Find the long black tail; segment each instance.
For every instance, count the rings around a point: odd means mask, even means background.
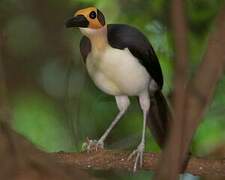
[[[158,144],[161,148],[163,148],[166,142],[168,135],[168,124],[170,119],[171,121],[171,113],[169,107],[165,98],[160,90],[157,91],[150,95],[151,101],[151,103],[147,120],[147,126],[149,127],[152,134]]]

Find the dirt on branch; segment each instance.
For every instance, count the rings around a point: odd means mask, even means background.
[[[55,160],[61,164],[84,169],[103,170],[115,170],[132,171],[133,167],[133,161],[128,161],[127,159],[130,152],[118,151],[105,150],[101,150],[97,152],[87,153],[67,153],[59,152],[61,153],[50,154]],[[225,159],[211,159],[203,158],[191,157],[189,162],[185,171],[194,175],[203,176],[211,175],[216,176],[225,176]],[[153,153],[144,153],[144,163],[143,170],[155,170],[157,166],[157,163],[159,159],[159,154]]]

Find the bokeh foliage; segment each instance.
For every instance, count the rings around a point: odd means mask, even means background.
[[[174,53],[172,34],[170,26],[170,2],[162,0],[116,0],[112,1],[102,0],[47,0],[43,1],[33,0],[0,0],[0,28],[3,35],[4,44],[3,55],[5,68],[14,120],[12,124],[17,131],[24,135],[40,148],[50,152],[57,151],[80,151],[82,144],[87,138],[98,138],[110,123],[117,112],[116,105],[113,98],[102,93],[93,85],[84,68],[79,51],[79,42],[81,35],[78,30],[69,30],[64,28],[64,21],[68,18],[78,9],[89,6],[96,6],[104,12],[108,23],[124,23],[132,25],[144,32],[151,42],[159,58],[163,71],[165,82],[163,91],[169,97],[173,90],[173,75]],[[214,19],[224,0],[188,0],[186,6],[189,29],[188,39],[189,43],[190,78],[192,76],[199,64],[207,45],[208,34],[214,27]],[[219,146],[223,146],[225,138],[225,78],[223,78],[217,88],[213,102],[197,132],[193,144],[193,152],[199,155],[207,154]],[[132,98],[132,105],[125,117],[112,132],[106,142],[106,147],[111,148],[132,149],[139,142],[142,125],[142,115],[136,102],[137,98]],[[148,131],[146,151],[160,151]],[[132,179],[131,175],[120,173],[112,173],[107,179]],[[132,178],[148,179],[150,173],[140,173]]]

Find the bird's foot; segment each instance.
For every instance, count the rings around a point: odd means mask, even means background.
[[[97,151],[101,149],[104,149],[104,142],[95,140],[90,140],[88,137],[87,140],[82,146],[82,150],[85,151],[89,152],[88,153],[90,152]]]
[[[140,168],[142,168],[143,164],[143,157],[144,147],[144,143],[140,143],[136,150],[135,150],[129,155],[128,160],[131,160],[133,157],[134,156],[136,155],[135,161],[133,169],[133,172],[136,172],[138,164],[140,164]]]

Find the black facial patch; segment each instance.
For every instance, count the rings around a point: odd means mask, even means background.
[[[95,19],[97,16],[95,11],[92,11],[89,15],[89,16],[91,19]]]
[[[101,24],[103,27],[105,24],[105,18],[102,12],[98,9],[97,10],[97,16],[98,20]]]
[[[82,15],[78,15],[78,16],[70,18],[71,19],[67,20],[65,24],[67,28],[76,27],[87,27],[89,26],[89,22],[86,18],[86,17]]]

